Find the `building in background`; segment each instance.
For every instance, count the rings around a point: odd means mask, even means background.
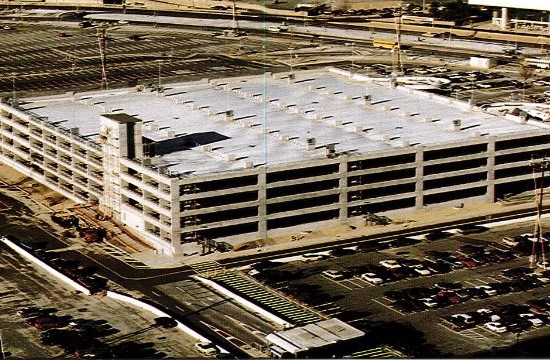
[[[468,0],[469,5],[481,5],[486,6],[501,7],[501,15],[499,23],[502,29],[506,29],[509,27],[509,23],[508,8],[512,8],[525,9],[535,10],[550,11],[550,1],[546,0],[527,0],[523,1],[511,0]],[[550,17],[548,23],[544,25],[547,25],[550,29]]]

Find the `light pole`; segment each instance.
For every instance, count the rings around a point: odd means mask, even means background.
[[[350,46],[351,48],[351,70],[353,70],[354,66],[354,47],[355,43],[353,42],[349,43],[345,43],[346,46]]]
[[[163,61],[160,58],[158,61],[157,59],[158,65],[158,90],[160,93],[161,89],[161,66]]]

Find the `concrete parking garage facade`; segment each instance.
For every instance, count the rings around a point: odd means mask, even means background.
[[[44,97],[21,100],[5,99],[0,106],[0,159],[5,163],[77,202],[97,204],[100,212],[119,221],[162,253],[176,255],[197,251],[200,240],[209,239],[236,242],[294,233],[300,230],[362,221],[364,215],[477,202],[492,202],[506,194],[531,189],[533,180],[529,159],[542,157],[550,144],[550,127],[545,123],[521,116],[488,114],[466,103],[420,91],[397,87],[333,69],[212,80],[168,85],[163,88],[139,88]]]

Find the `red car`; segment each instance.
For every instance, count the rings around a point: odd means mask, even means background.
[[[474,267],[478,265],[475,261],[468,257],[464,256],[460,257],[458,257],[458,260],[466,267]]]

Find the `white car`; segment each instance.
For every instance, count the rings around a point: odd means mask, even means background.
[[[545,269],[550,269],[550,262],[548,261],[540,261],[542,262],[537,262],[537,267],[541,268],[547,270]]]
[[[401,265],[395,260],[384,260],[379,262],[380,265],[385,267],[389,269],[394,269],[401,268]]]
[[[423,298],[419,299],[423,304],[430,308],[434,308],[438,306],[438,303],[432,298]]]
[[[205,342],[200,342],[195,344],[196,349],[200,352],[204,354],[209,356],[213,356],[217,354],[218,350],[217,349],[213,343]]]
[[[410,267],[414,269],[413,270],[419,274],[424,276],[431,275],[431,272],[423,266],[421,265],[414,265]]]
[[[374,273],[363,273],[360,278],[363,280],[376,285],[381,284],[384,282],[383,280]]]
[[[493,296],[497,294],[497,291],[491,287],[487,285],[481,285],[474,288],[479,289],[480,289],[484,291],[488,296]]]
[[[336,280],[340,280],[344,278],[344,277],[343,273],[337,270],[326,270],[322,272],[323,275],[331,279]]]
[[[544,322],[538,317],[531,313],[523,313],[525,314],[521,314],[518,316],[529,321],[532,325],[536,327],[544,325]]]
[[[490,330],[497,333],[503,333],[507,331],[507,328],[499,322],[488,322],[484,324],[485,327]]]

